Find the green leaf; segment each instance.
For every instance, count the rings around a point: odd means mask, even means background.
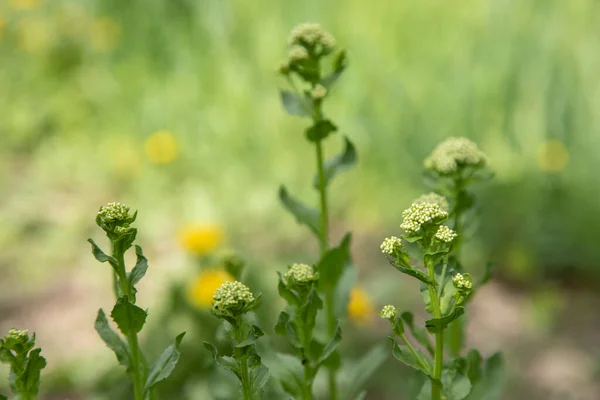
[[[31,351],[28,356],[22,375],[19,377],[22,387],[24,387],[26,393],[33,395],[37,394],[39,389],[41,371],[46,365],[46,359],[40,355],[42,349],[38,348]]]
[[[314,142],[320,141],[324,139],[331,133],[337,131],[337,127],[329,120],[326,119],[318,121],[312,126],[306,130],[306,137],[309,141]]]
[[[288,114],[298,116],[307,116],[311,115],[310,102],[307,98],[304,98],[295,93],[288,91],[280,90],[281,103]]]
[[[7,400],[9,399],[5,396],[0,394],[0,400]]]
[[[300,303],[300,299],[290,290],[286,286],[283,280],[281,273],[277,270],[278,278],[278,292],[280,296],[289,304],[293,306],[298,306]]]
[[[117,325],[120,331],[125,335],[127,335],[131,332],[138,333],[142,328],[145,323],[147,316],[147,312],[139,307],[129,302],[128,297],[124,296],[119,298],[110,315]]]
[[[324,177],[325,185],[326,187],[337,174],[350,168],[356,164],[357,160],[357,155],[355,147],[347,137],[344,137],[345,147],[343,152],[326,161],[324,165]],[[318,189],[320,188],[320,182],[319,175],[316,175],[314,179],[313,186]]]
[[[310,292],[305,303],[300,307],[298,309],[298,317],[306,324],[306,328],[308,331],[312,331],[315,325],[316,321],[316,317],[319,310],[323,308],[323,302],[318,294],[317,290],[313,287]]]
[[[102,309],[99,309],[95,324],[95,329],[108,348],[112,350],[115,354],[119,363],[127,368],[131,368],[131,355],[128,346],[117,333],[112,330]]]
[[[284,186],[280,186],[279,193],[279,198],[283,205],[290,213],[294,215],[298,223],[306,225],[318,238],[320,235],[320,213],[316,210],[308,207],[304,205],[290,196]]]
[[[136,285],[145,275],[148,267],[148,260],[144,256],[142,250],[140,246],[136,245],[135,250],[137,258],[136,264],[129,274],[128,272],[128,278],[129,282],[132,287]]]
[[[405,324],[409,329],[413,337],[432,355],[434,354],[434,350],[433,346],[430,341],[428,336],[426,330],[422,328],[417,328],[414,323],[414,317],[412,313],[408,312],[401,313],[401,318]]]
[[[256,367],[252,369],[250,376],[251,381],[251,385],[253,392],[253,398],[257,399],[257,400],[261,399],[262,390],[266,384],[270,377],[269,370],[267,367],[261,364]]]
[[[457,307],[452,313],[446,316],[439,318],[430,319],[426,321],[426,327],[429,332],[433,334],[441,332],[453,321],[459,317],[464,314],[464,307]]]
[[[385,345],[380,344],[372,348],[364,355],[350,368],[346,379],[344,379],[345,384],[340,386],[344,389],[341,398],[346,399],[354,398],[365,386],[368,381],[388,358],[388,352]]]
[[[175,342],[166,348],[155,361],[149,370],[147,379],[143,390],[145,394],[157,383],[169,377],[177,364],[180,357],[179,347],[184,336],[185,331],[176,337]]]
[[[422,362],[422,364],[413,353],[408,346],[399,345],[393,337],[389,337],[392,342],[392,353],[395,358],[410,367],[423,372],[428,375],[431,375],[432,368],[430,359],[419,349],[415,349],[415,351],[420,358]]]
[[[217,348],[212,344],[207,341],[203,342],[205,348],[211,352],[213,359],[219,366],[232,372],[241,380],[241,373],[239,363],[234,358],[226,356],[219,356]]]
[[[467,400],[497,400],[501,398],[505,380],[504,362],[501,353],[496,353],[487,359],[482,378],[474,386]]]
[[[275,368],[272,368],[273,374],[278,382],[280,383],[284,391],[289,394],[295,399],[303,398],[302,397],[304,382],[304,376],[303,367],[299,359],[287,354],[277,353],[277,356]]]
[[[109,256],[103,252],[91,238],[87,240],[91,244],[92,248],[92,253],[96,259],[97,260],[102,263],[107,262],[109,262],[116,271],[117,267],[117,261],[113,257]]]
[[[447,399],[448,400],[464,400],[468,396],[471,391],[472,386],[468,378],[465,376],[452,369],[448,369],[443,371],[442,376],[443,392]]]
[[[287,338],[291,345],[295,348],[302,348],[302,342],[298,331],[297,326],[291,319],[290,315],[287,312],[283,311],[279,315],[279,317],[274,329],[276,334],[282,335]]]
[[[319,286],[322,291],[325,292],[332,290],[336,287],[339,280],[346,266],[349,266],[350,258],[350,252],[351,234],[347,233],[342,240],[339,246],[331,249],[327,252],[324,255],[317,265],[317,269],[319,273]]]
[[[389,259],[390,264],[395,267],[399,271],[415,278],[426,284],[434,284],[435,282],[424,272],[417,268],[409,267],[396,263],[394,259]]]
[[[342,338],[340,325],[338,324],[335,329],[333,337],[330,341],[325,347],[322,353],[317,361],[317,364],[321,364],[327,360],[336,350],[339,346]]]
[[[257,326],[256,325],[252,325],[249,330],[245,340],[244,340],[240,343],[239,343],[234,347],[239,348],[246,347],[251,345],[255,343],[260,337],[264,336],[264,332]]]

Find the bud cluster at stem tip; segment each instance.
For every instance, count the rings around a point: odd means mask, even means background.
[[[395,306],[391,305],[385,305],[380,312],[380,317],[384,319],[391,319],[395,317],[398,311]]]
[[[431,170],[435,171],[441,174],[451,174],[458,170],[459,167],[464,166],[485,167],[488,163],[488,157],[478,147],[475,143],[464,137],[450,137],[438,145],[424,163],[425,168]]]
[[[448,212],[444,211],[438,204],[427,203],[423,202],[414,202],[409,208],[403,211],[403,221],[400,227],[408,232],[417,232],[427,223],[445,220],[448,216]]]
[[[292,280],[297,283],[304,284],[315,281],[319,278],[315,273],[312,266],[305,264],[293,264],[289,269],[284,276],[288,282]]]
[[[448,243],[452,242],[458,235],[453,230],[448,227],[444,225],[441,225],[435,235],[436,239]]]
[[[239,281],[229,281],[224,283],[217,289],[213,295],[213,311],[227,315],[234,315],[241,314],[249,310],[249,307],[254,303],[255,298],[249,288]]]
[[[443,212],[449,212],[449,203],[445,197],[433,192],[429,192],[431,193],[424,194],[417,199],[414,203],[422,203],[437,204]]]
[[[395,236],[393,236],[389,238],[385,238],[383,242],[380,247],[383,253],[386,254],[390,255],[394,254],[395,251],[400,250],[403,248],[403,243],[402,245],[401,239]]]
[[[465,291],[469,291],[472,287],[472,281],[466,278],[466,277],[459,273],[458,273],[452,278],[454,286],[459,290]]]

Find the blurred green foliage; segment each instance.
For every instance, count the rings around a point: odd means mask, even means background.
[[[460,1],[307,1],[295,2],[224,0],[8,0],[0,3],[0,270],[5,278],[0,284],[0,303],[11,307],[11,282],[19,282],[19,294],[34,292],[57,272],[92,267],[81,260],[88,256],[83,238],[88,237],[97,205],[118,199],[140,209],[141,241],[155,244],[154,256],[165,263],[179,225],[196,220],[219,221],[227,230],[230,244],[257,260],[258,268],[303,260],[305,234],[277,203],[277,182],[287,182],[290,190],[302,197],[313,195],[305,183],[312,178],[312,148],[304,143],[301,121],[286,117],[279,103],[275,69],[285,53],[284,41],[290,29],[301,21],[321,22],[349,52],[350,66],[344,84],[336,88],[326,112],[334,116],[342,133],[352,138],[359,155],[359,167],[333,183],[334,226],[356,230],[359,243],[376,242],[399,224],[402,210],[423,191],[420,166],[435,144],[449,136],[466,136],[476,141],[491,159],[496,178],[480,190],[481,218],[476,236],[465,245],[465,263],[474,269],[493,259],[506,279],[527,286],[543,279],[598,285],[599,269],[600,202],[596,174],[600,136],[600,80],[600,38],[597,33],[600,4],[592,0]],[[153,164],[147,140],[154,131],[170,131],[176,140],[177,155],[171,163]],[[375,252],[369,247],[358,257],[374,285],[391,285],[378,275],[382,261],[370,261]],[[270,269],[264,286],[275,282]],[[543,296],[537,302],[555,304]]]

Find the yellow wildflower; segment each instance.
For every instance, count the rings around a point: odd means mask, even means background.
[[[177,157],[179,153],[179,149],[176,137],[172,132],[164,130],[152,133],[146,140],[145,147],[146,155],[152,163],[159,164],[168,164],[174,161]]]
[[[206,254],[217,248],[223,240],[223,231],[216,225],[202,225],[198,224],[194,225],[189,224],[181,228],[179,232],[179,241],[182,248],[188,252],[193,254],[200,255]]]
[[[543,143],[538,152],[538,165],[542,171],[556,173],[562,171],[567,165],[569,161],[569,153],[567,149],[561,141],[553,139],[554,140],[549,140]]]
[[[235,281],[235,278],[225,271],[212,269],[201,272],[189,286],[187,292],[188,301],[194,306],[200,309],[208,309],[212,306],[214,292],[226,282],[231,282]]]
[[[374,316],[374,307],[371,298],[365,289],[359,286],[356,286],[351,289],[348,306],[348,314],[350,319],[356,324],[361,325],[367,323]]]
[[[15,10],[30,10],[36,7],[41,4],[43,0],[11,0],[10,3],[11,8]]]

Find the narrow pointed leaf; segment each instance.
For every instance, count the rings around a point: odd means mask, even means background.
[[[128,346],[115,331],[112,330],[102,309],[99,309],[95,324],[95,329],[108,348],[112,350],[115,354],[119,363],[127,368],[131,368],[131,355]]]
[[[428,375],[431,375],[432,366],[431,361],[420,349],[416,349],[416,353],[420,356],[420,360],[416,357],[408,347],[403,345],[399,345],[394,338],[390,337],[392,344],[392,353],[395,358],[410,367],[423,372]]]
[[[317,364],[320,364],[326,361],[336,350],[339,346],[341,342],[342,337],[341,333],[341,329],[339,325],[337,325],[333,336],[329,343],[325,347],[321,355],[317,361]]]
[[[464,314],[464,308],[458,306],[451,314],[441,318],[434,319],[430,319],[426,321],[426,326],[427,330],[431,333],[438,333],[442,331],[453,321],[459,317]]]
[[[326,187],[337,174],[350,168],[356,164],[357,160],[357,155],[355,147],[347,137],[344,137],[345,147],[343,152],[326,161],[324,165],[324,177],[325,185]],[[316,175],[314,179],[313,186],[318,189],[320,185],[319,175]]]
[[[416,327],[414,323],[414,317],[412,313],[408,312],[401,313],[401,317],[406,327],[407,325],[413,337],[432,355],[434,354],[434,349],[428,337],[427,333],[425,329]]]
[[[304,98],[297,94],[289,91],[284,91],[280,91],[281,102],[284,108],[288,114],[298,116],[309,116],[311,113],[309,100],[306,98]]]
[[[96,259],[97,260],[102,263],[107,262],[109,262],[116,270],[117,262],[113,257],[112,257],[104,253],[94,241],[91,238],[87,240],[91,244],[92,248],[92,253]]]
[[[129,282],[133,286],[137,284],[144,276],[148,268],[148,261],[144,255],[140,246],[136,245],[135,248],[137,259],[136,265],[134,267],[128,275]]]
[[[339,246],[328,251],[319,262],[317,266],[317,269],[319,273],[319,287],[325,292],[334,289],[343,273],[345,267],[350,265],[350,252],[351,234],[347,233],[342,240]]]
[[[159,357],[158,357],[149,370],[147,379],[143,389],[145,393],[157,383],[169,377],[178,362],[180,355],[179,346],[186,332],[184,332],[177,336],[174,343],[167,347]]]
[[[290,196],[284,186],[281,186],[279,190],[279,198],[283,205],[296,219],[298,223],[305,225],[318,237],[320,234],[320,213],[316,210],[308,207]]]

